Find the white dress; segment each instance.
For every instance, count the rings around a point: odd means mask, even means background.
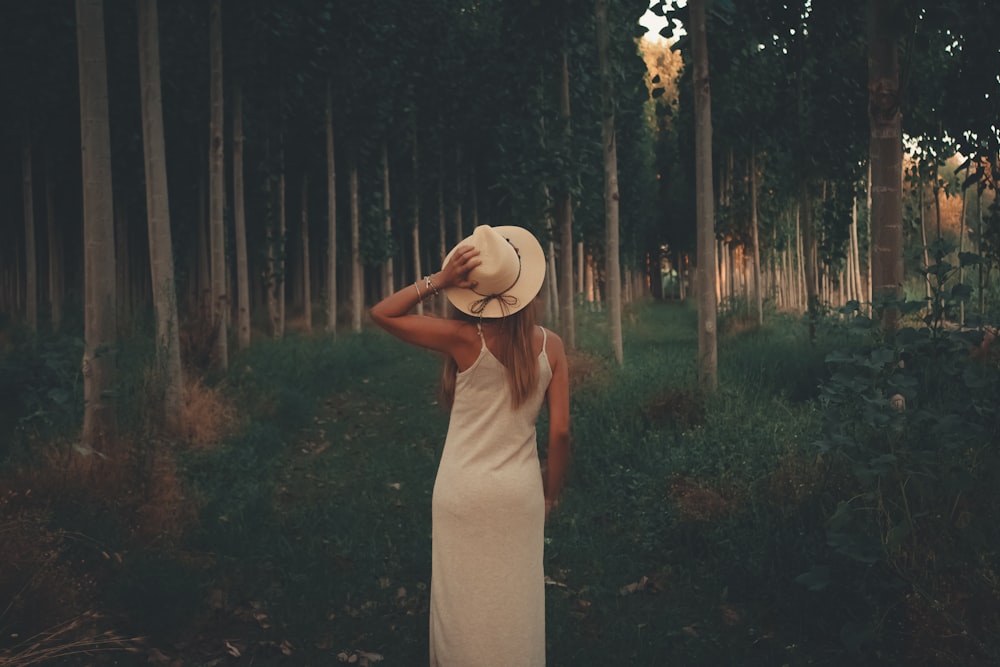
[[[539,383],[527,401],[513,410],[504,368],[484,344],[473,366],[457,374],[450,424],[434,488],[432,504],[432,567],[430,613],[430,664],[435,667],[536,666],[545,665],[545,629],[543,551],[544,543],[544,500],[535,425],[552,373],[545,349],[546,333],[543,328],[543,345],[538,357]]]

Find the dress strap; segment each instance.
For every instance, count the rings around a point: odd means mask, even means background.
[[[543,327],[538,327],[542,330],[543,336],[543,340],[542,351],[544,352],[546,347],[547,337],[547,330]]]
[[[485,339],[482,331],[481,320],[476,322],[476,325],[478,334],[481,340],[482,345],[482,349],[485,349],[486,347]]]

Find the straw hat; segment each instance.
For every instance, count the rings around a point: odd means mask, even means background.
[[[531,232],[521,227],[479,225],[471,235],[455,246],[445,259],[443,265],[447,265],[456,249],[465,245],[471,245],[479,250],[479,258],[482,263],[470,272],[469,277],[475,284],[474,288],[451,287],[444,290],[451,303],[462,312],[478,317],[497,318],[512,314],[526,307],[539,292],[545,276],[545,257],[541,245]]]

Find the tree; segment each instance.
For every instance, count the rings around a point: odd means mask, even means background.
[[[161,407],[164,428],[174,435],[180,431],[183,388],[171,228],[170,219],[160,77],[159,38],[157,0],[138,0],[139,64],[146,189],[146,203],[152,292],[156,317],[156,353],[157,379],[162,384],[163,398]]]
[[[209,154],[209,211],[211,274],[211,323],[215,333],[213,347],[213,363],[220,369],[228,368],[228,336],[227,332],[229,299],[227,295],[224,212],[224,146],[223,139],[224,117],[223,94],[223,62],[221,0],[212,0],[209,11],[210,35],[210,123]]]
[[[32,146],[30,132],[26,132],[22,142],[22,186],[23,209],[25,232],[25,267],[26,279],[25,283],[26,299],[25,307],[27,324],[32,332],[36,332],[38,325],[38,275],[35,228]]]
[[[621,277],[619,239],[619,201],[617,151],[615,128],[614,90],[608,51],[608,23],[607,0],[596,0],[595,14],[601,87],[602,129],[602,146],[604,170],[605,241],[608,312],[612,348],[619,364],[623,363],[623,349],[621,319]]]
[[[712,182],[712,138],[711,93],[709,75],[708,52],[705,18],[705,0],[690,0],[691,34],[694,69],[694,97],[696,164],[697,255],[698,259],[697,273],[698,309],[699,377],[702,388],[713,392],[718,386],[717,368],[718,362],[716,320],[716,269],[714,214],[714,196]]]
[[[249,347],[251,340],[249,271],[248,267],[244,180],[244,159],[243,104],[242,85],[238,83],[233,89],[232,108],[233,112],[232,129],[233,196],[234,214],[234,235],[236,258],[237,318],[237,344],[240,351]]]
[[[114,431],[114,404],[109,396],[115,373],[114,352],[116,329],[115,251],[109,115],[103,0],[76,0],[77,33],[80,103],[84,241],[84,351],[82,369],[84,385],[84,413],[82,443],[91,448],[105,444]]]
[[[874,300],[883,302],[881,316],[883,328],[891,333],[897,326],[899,311],[893,302],[901,298],[903,281],[903,251],[901,180],[902,176],[902,147],[901,104],[899,85],[899,62],[896,42],[899,28],[899,9],[895,0],[870,0],[868,49],[869,67],[868,89],[869,93],[872,234],[872,290]]]

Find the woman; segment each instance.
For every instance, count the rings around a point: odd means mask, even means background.
[[[535,325],[535,300],[545,275],[545,255],[533,234],[517,226],[482,226],[449,253],[440,271],[402,289],[371,308],[373,322],[406,342],[442,352],[446,359],[442,393],[451,405],[450,423],[433,492],[432,568],[430,623],[430,662],[432,666],[545,665],[543,543],[545,522],[562,489],[569,453],[569,393],[566,355],[560,337]],[[408,314],[413,306],[441,291],[463,315],[454,320]],[[535,423],[544,400],[549,410],[548,460],[543,481],[537,453]]]

